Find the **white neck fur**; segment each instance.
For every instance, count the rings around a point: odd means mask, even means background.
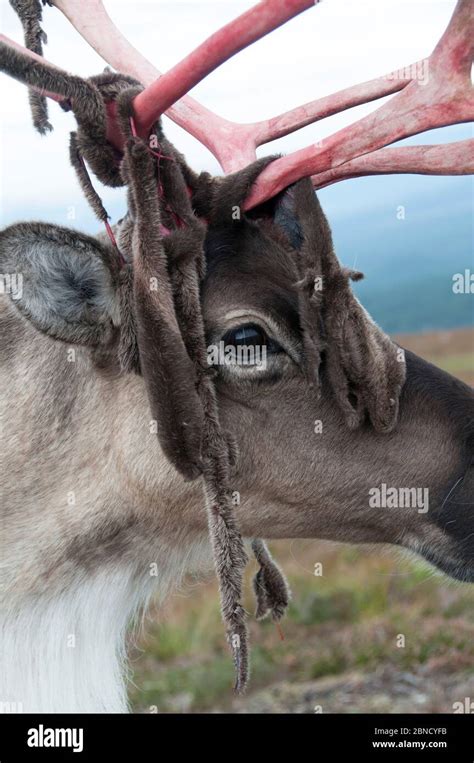
[[[200,544],[184,553],[168,554],[166,568],[161,570],[158,577],[143,575],[138,579],[131,567],[103,569],[92,577],[84,577],[63,593],[24,598],[8,611],[0,613],[1,663],[0,712],[59,713],[122,713],[128,711],[126,684],[127,675],[125,645],[127,628],[132,618],[146,605],[151,594],[157,590],[162,599],[180,580],[184,571],[201,567],[204,555],[209,561],[209,549]]]

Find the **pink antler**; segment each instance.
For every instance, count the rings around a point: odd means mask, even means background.
[[[301,177],[312,176],[317,187],[348,177],[379,173],[413,172],[423,174],[458,174],[472,173],[472,141],[463,141],[446,146],[406,147],[381,151],[383,147],[401,139],[438,127],[471,121],[474,117],[474,104],[470,79],[470,72],[474,48],[474,19],[471,0],[459,0],[446,31],[423,67],[424,73],[423,79],[405,78],[398,94],[370,115],[339,131],[321,142],[275,161],[263,171],[246,202],[246,208],[251,208],[274,195]],[[343,109],[348,90],[339,94],[341,109],[338,104],[338,96],[334,96],[333,113]],[[310,105],[315,119],[324,109],[324,103],[320,101]],[[379,94],[384,95],[390,91],[381,85]],[[377,81],[367,84],[369,93]]]
[[[432,175],[461,175],[474,173],[474,139],[468,139],[447,144],[437,145],[423,145],[395,148],[384,148],[354,159],[327,171],[312,176],[314,188],[321,188],[344,179],[379,174],[399,174],[410,173]]]
[[[164,111],[208,147],[220,162],[226,172],[237,170],[255,159],[257,147],[323,118],[360,104],[396,93],[395,97],[368,116],[337,132],[320,143],[295,152],[270,164],[259,178],[246,202],[246,209],[264,201],[301,177],[312,176],[316,187],[345,178],[377,173],[414,172],[435,174],[472,172],[472,162],[465,162],[473,143],[467,142],[441,147],[412,147],[380,150],[395,141],[433,128],[472,120],[474,113],[470,75],[474,41],[472,0],[459,0],[447,29],[430,57],[402,70],[344,90],[300,107],[274,118],[251,124],[238,124],[222,119],[187,97],[171,105],[200,80],[232,55],[314,3],[286,0],[265,0],[215,34],[169,72],[156,80],[139,95],[134,104],[139,129],[146,131],[156,117]],[[57,0],[56,4],[109,63],[131,74],[150,77],[150,65],[124,40],[108,18],[99,0],[88,0],[72,14],[69,0]],[[83,17],[84,5],[89,6],[87,29],[77,16]],[[91,27],[91,6],[97,12]]]
[[[311,6],[319,0],[264,0],[213,35],[166,74],[162,75],[126,40],[110,19],[100,0],[53,0],[55,4],[96,51],[113,67],[136,78],[147,87],[134,101],[135,122],[141,134],[145,134],[157,117],[164,113],[204,144],[217,158],[225,172],[235,171],[255,160],[257,147],[314,122],[352,107],[389,95],[395,96],[374,112],[320,142],[274,161],[263,171],[244,206],[249,209],[271,197],[299,178],[311,176],[315,187],[362,175],[407,172],[434,174],[467,174],[473,171],[473,141],[463,141],[445,146],[385,147],[399,140],[436,127],[471,121],[474,116],[470,71],[474,46],[474,25],[471,0],[459,0],[447,29],[430,57],[402,70],[343,90],[299,107],[273,118],[250,124],[234,123],[219,116],[184,94],[228,58]],[[119,146],[121,138],[110,108],[110,139]]]

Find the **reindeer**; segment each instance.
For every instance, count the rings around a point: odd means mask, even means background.
[[[264,0],[214,35],[162,77],[119,33],[99,0],[55,0],[53,4],[114,69],[87,80],[68,74],[42,58],[41,6],[38,0],[11,0],[24,25],[26,48],[3,37],[0,51],[1,69],[29,87],[34,123],[41,132],[48,132],[47,97],[74,111],[79,130],[71,136],[70,157],[86,196],[107,230],[96,237],[41,222],[17,223],[0,232],[0,273],[21,276],[21,294],[2,295],[0,305],[2,577],[1,592],[2,662],[0,700],[30,712],[126,712],[126,627],[154,592],[164,598],[184,573],[209,569],[213,555],[220,586],[222,612],[236,669],[236,691],[244,691],[248,675],[246,614],[241,604],[242,578],[247,556],[243,539],[249,539],[260,566],[254,582],[258,617],[282,618],[291,593],[262,538],[322,538],[353,543],[393,544],[418,553],[448,575],[462,581],[474,582],[474,526],[471,508],[474,403],[471,388],[396,345],[367,315],[348,285],[362,274],[342,268],[334,254],[330,229],[313,189],[348,178],[376,173],[462,174],[472,171],[472,140],[450,145],[386,148],[392,142],[427,129],[472,119],[469,74],[473,45],[471,3],[459,0],[449,26],[429,59],[429,82],[420,88],[413,74],[417,66],[348,89],[258,124],[231,124],[185,94],[220,63],[315,3],[304,0]],[[397,93],[375,112],[315,146],[284,157],[256,158],[256,147],[347,107]],[[196,174],[163,133],[159,117],[165,113],[210,149],[220,162],[225,175]],[[428,512],[407,505],[382,510],[370,503],[370,491],[381,485],[422,487],[430,492]],[[85,166],[107,185],[128,187],[128,210],[113,227]],[[209,363],[208,349],[220,345],[265,350],[265,364]],[[314,422],[321,422],[324,434],[315,437]]]

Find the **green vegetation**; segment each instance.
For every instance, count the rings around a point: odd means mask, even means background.
[[[289,544],[279,542],[274,549],[287,572],[294,595],[283,629],[285,637],[281,640],[272,622],[251,623],[252,648],[252,691],[282,680],[299,683],[356,670],[371,671],[383,665],[410,671],[434,661],[454,659],[466,669],[474,665],[474,596],[469,587],[453,583],[438,575],[422,563],[396,560],[395,555],[375,555],[366,550],[347,549],[329,544],[293,542],[289,555]],[[163,614],[163,624],[149,626],[141,646],[145,650],[133,663],[135,668],[131,695],[135,710],[144,712],[156,706],[160,712],[224,710],[231,708],[233,671],[223,634],[216,585],[212,582],[197,589],[189,597],[177,596]],[[316,577],[309,572],[315,561],[323,562],[324,576]],[[404,647],[396,645],[400,634],[405,637]],[[246,604],[250,612],[253,604],[250,594]]]

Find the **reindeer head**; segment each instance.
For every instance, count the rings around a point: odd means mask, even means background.
[[[162,450],[186,481],[203,477],[224,615],[239,675],[238,689],[245,685],[247,665],[244,614],[239,601],[245,555],[240,534],[251,537],[322,537],[345,541],[397,544],[419,552],[454,577],[474,581],[472,512],[465,511],[473,440],[473,395],[464,385],[400,349],[372,321],[352,293],[349,282],[363,275],[342,268],[334,254],[329,226],[312,189],[340,179],[378,172],[461,173],[470,169],[459,162],[465,146],[381,148],[411,133],[471,118],[464,94],[472,53],[468,37],[469,3],[461,0],[445,34],[431,57],[433,82],[423,89],[406,79],[381,78],[257,125],[231,125],[183,95],[220,62],[313,3],[266,0],[214,36],[177,67],[144,88],[154,75],[152,67],[119,36],[99,2],[75,4],[60,0],[55,4],[107,60],[127,76],[106,73],[87,81],[64,73],[16,45],[2,43],[2,68],[34,89],[34,121],[43,132],[48,126],[44,94],[73,109],[80,129],[71,139],[71,160],[96,215],[106,223],[109,238],[94,239],[63,228],[33,222],[11,226],[0,234],[0,261],[3,272],[22,272],[25,292],[16,305],[29,321],[55,339],[89,346],[97,364],[115,373],[139,373],[143,378]],[[288,157],[256,160],[254,148],[322,116],[399,90],[403,91],[369,117],[328,139],[322,150],[305,149]],[[223,178],[194,173],[163,134],[159,119],[164,111],[213,150],[227,173]],[[281,617],[289,598],[283,579],[261,540],[253,543],[261,568],[256,581],[259,614]],[[129,209],[113,231],[85,168],[84,160],[104,183],[128,186]],[[39,3],[15,2],[31,34],[32,13],[39,27]],[[387,505],[387,490],[408,491],[406,503]],[[231,492],[240,495],[240,506],[233,512]],[[449,57],[451,76],[443,69]]]

